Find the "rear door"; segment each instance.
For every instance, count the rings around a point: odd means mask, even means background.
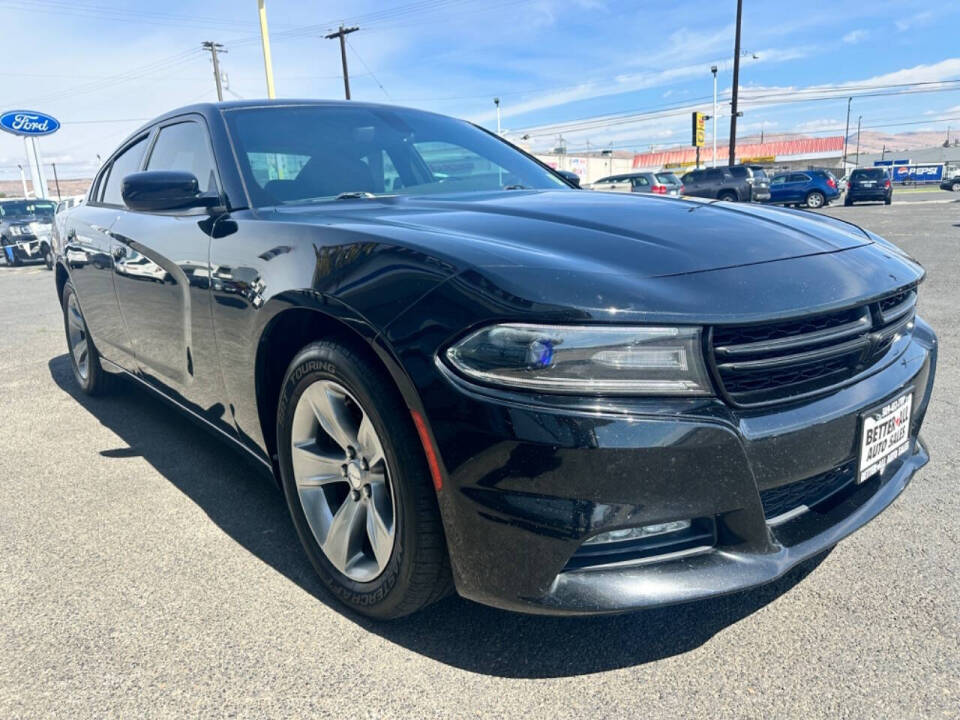
[[[62,251],[87,325],[97,349],[104,357],[129,370],[136,369],[131,339],[120,309],[114,281],[114,272],[118,245],[112,235],[113,228],[124,209],[121,194],[122,181],[125,176],[139,170],[148,144],[149,134],[143,134],[119,150],[97,177],[88,202],[70,212],[61,233]]]
[[[226,420],[221,377],[212,320],[209,253],[216,222],[204,209],[162,213],[124,212],[114,225],[113,236],[119,246],[115,254],[115,281],[120,305],[128,326],[142,378],[160,389],[218,427],[232,434],[232,424]],[[201,117],[192,115],[174,119],[160,126],[147,155],[145,170],[176,170],[189,172],[197,177],[201,192],[220,193],[218,175],[205,123]]]
[[[802,173],[792,173],[787,177],[786,195],[786,199],[791,202],[802,202],[805,198],[806,193],[809,188],[810,181],[810,177]]]
[[[723,185],[727,182],[727,178],[722,170],[718,169],[709,169],[704,172],[703,182],[701,185],[701,190],[699,194],[702,197],[717,198]],[[733,186],[733,178],[730,178],[729,185]]]

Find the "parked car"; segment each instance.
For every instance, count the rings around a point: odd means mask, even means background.
[[[807,170],[809,171],[780,173],[774,176],[770,181],[770,203],[799,206],[804,205],[810,208],[819,208],[829,203],[840,196],[839,184],[835,177],[829,172],[820,170]]]
[[[603,178],[590,184],[590,189],[596,190],[620,192],[649,193],[676,197],[684,193],[683,185],[674,173],[664,172],[632,172]]]
[[[887,169],[878,167],[872,168],[858,168],[851,172],[846,195],[844,199],[844,205],[849,206],[861,201],[882,201],[888,205],[892,203],[893,189],[890,173]]]
[[[734,202],[738,201],[747,202],[753,200],[753,188],[748,176],[744,174],[739,177],[734,176],[728,167],[716,167],[688,172],[681,179],[687,196],[707,198]]]
[[[879,236],[826,216],[796,215],[773,207],[576,191],[534,159],[470,123],[425,112],[353,102],[249,101],[198,105],[170,112],[135,131],[103,164],[84,204],[68,211],[55,274],[73,377],[86,394],[104,393],[119,373],[151,389],[246,453],[280,484],[304,550],[331,594],[357,612],[384,619],[413,612],[451,591],[497,607],[543,614],[606,613],[694,600],[757,586],[827,549],[886,509],[929,457],[918,436],[932,390],[937,349],[934,331],[915,313],[922,266]]]
[[[956,192],[960,192],[960,172],[950,177],[945,177],[939,186],[941,189]]]
[[[15,199],[13,200],[0,200],[0,243],[5,261],[11,265],[19,265],[26,261],[45,260],[52,270],[53,259],[50,250],[50,235],[55,206],[53,202],[44,200]]]

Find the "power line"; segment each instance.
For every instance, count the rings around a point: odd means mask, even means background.
[[[347,44],[367,70],[369,75],[378,86],[387,98],[388,100],[393,101],[390,95],[382,84],[378,79],[369,66],[353,45],[347,41]]]

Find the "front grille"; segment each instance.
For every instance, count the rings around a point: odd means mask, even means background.
[[[910,329],[915,314],[916,292],[912,287],[872,303],[844,310],[773,322],[739,326],[714,326],[710,335],[710,358],[716,379],[727,398],[738,406],[762,405],[798,399],[841,385],[879,361],[897,337]]]
[[[800,508],[811,508],[827,499],[851,483],[855,476],[855,463],[851,462],[816,476],[782,486],[768,489],[760,493],[765,516],[770,521]]]

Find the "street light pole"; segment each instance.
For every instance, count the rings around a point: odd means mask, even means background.
[[[716,167],[717,163],[717,127],[718,107],[717,84],[717,79],[718,67],[714,65],[710,68],[713,75],[713,143],[712,167]]]
[[[275,98],[275,90],[269,37],[265,4],[265,0],[258,0],[258,8],[261,33],[261,38],[266,80],[267,92],[267,96],[270,100]]]
[[[860,141],[861,127],[862,115],[858,116],[857,134],[856,157],[855,166],[859,168],[859,157]]]
[[[22,185],[24,199],[29,197],[27,183],[25,174],[22,164],[17,165],[19,171]]]
[[[843,170],[846,174],[847,156],[847,150],[849,130],[850,113],[851,107],[852,97],[848,97],[848,103],[846,117],[846,126],[843,145]]]
[[[728,165],[733,166],[736,161],[736,130],[738,113],[737,109],[738,95],[739,73],[741,38],[742,0],[737,0],[737,5],[735,39],[735,45],[732,87],[731,118],[730,129]]]

